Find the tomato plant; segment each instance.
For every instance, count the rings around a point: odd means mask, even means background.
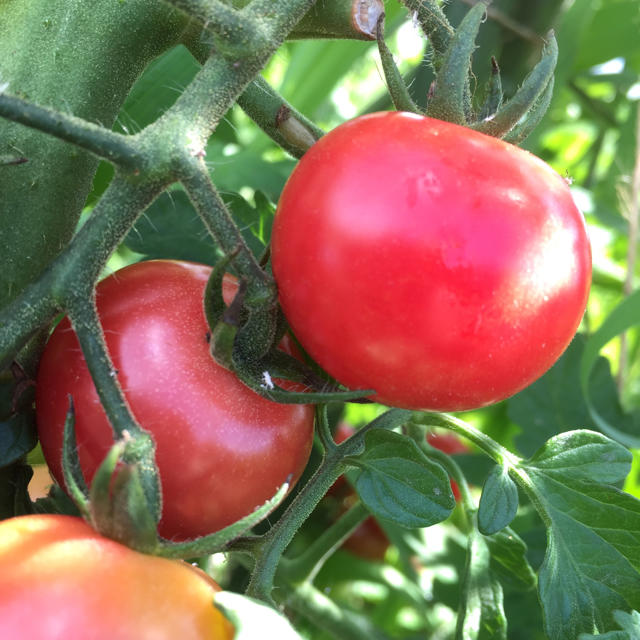
[[[203,293],[211,268],[203,265],[173,261],[149,261],[128,266],[102,281],[97,288],[97,304],[109,351],[120,382],[136,419],[152,434],[157,446],[156,456],[162,485],[163,509],[158,532],[168,539],[186,539],[213,532],[243,517],[269,498],[291,476],[295,483],[308,459],[313,435],[313,408],[305,405],[281,405],[262,398],[243,385],[234,374],[218,365],[209,354],[209,331],[203,309]],[[80,461],[85,474],[90,480],[112,443],[113,435],[70,323],[65,319],[59,324],[49,340],[38,371],[36,402],[39,435],[47,462],[57,482],[62,483],[61,458],[62,435],[69,394],[73,396]],[[223,287],[228,302],[237,286],[228,276]]]
[[[34,515],[13,518],[0,522],[0,637],[16,639],[29,638],[100,640],[112,639],[129,640],[144,638],[198,640],[230,640],[234,635],[233,627],[213,604],[214,593],[221,588],[205,574],[188,563],[144,555],[101,536],[82,520],[76,517],[55,515]]]
[[[272,235],[273,269],[283,310],[296,336],[312,357],[339,381],[351,388],[374,389],[377,402],[408,408],[436,410],[464,410],[491,404],[514,394],[542,375],[566,349],[581,321],[590,286],[591,254],[584,223],[564,180],[540,159],[507,143],[450,123],[400,111],[361,116],[332,130],[305,154],[288,180],[278,204]]]

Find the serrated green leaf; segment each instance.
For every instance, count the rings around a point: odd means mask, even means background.
[[[413,441],[399,434],[379,429],[367,432],[365,452],[356,459],[360,472],[355,481],[355,488],[365,506],[379,518],[390,521],[407,528],[427,527],[442,521],[449,516],[455,505],[448,475],[440,465],[427,458]]]
[[[256,638],[276,638],[280,640],[302,640],[301,636],[297,633],[286,618],[271,607],[254,599],[228,591],[223,591],[215,594],[214,603],[232,623],[235,628],[234,640],[256,640]]]
[[[458,614],[458,621],[456,631],[456,640],[497,640],[506,639],[507,623],[503,608],[503,594],[501,584],[490,570],[490,552],[485,538],[474,528],[468,536],[467,561],[462,582],[462,596]]]
[[[602,416],[592,401],[590,394],[589,380],[591,372],[599,355],[600,349],[613,338],[640,323],[640,289],[621,302],[609,315],[604,323],[590,338],[585,345],[580,372],[580,382],[583,393],[592,418],[600,430],[604,433],[630,447],[640,448],[640,412],[624,416],[630,424],[626,429],[622,430]]]
[[[529,465],[542,469],[551,477],[556,477],[561,480],[570,472],[572,479],[612,484],[623,481],[630,471],[633,455],[625,447],[601,434],[586,430],[578,430],[560,434],[550,439],[529,461]]]
[[[478,525],[480,532],[486,535],[494,534],[509,525],[515,516],[518,508],[518,490],[516,484],[509,476],[507,467],[495,466],[486,478],[483,488],[478,511]]]
[[[507,527],[485,539],[491,554],[491,569],[505,586],[524,591],[532,589],[536,583],[536,576],[527,559],[527,545],[511,528]]]
[[[581,633],[604,632],[611,628],[614,609],[640,608],[640,501],[605,482],[618,480],[630,463],[630,455],[624,448],[600,435],[579,431],[555,437],[529,461],[521,464],[514,473],[532,499],[547,527],[547,550],[539,575],[539,592],[544,614],[546,632],[551,640],[575,638]]]
[[[637,640],[640,636],[640,613],[634,610],[630,613],[619,611],[614,612],[613,616],[616,622],[623,630],[621,631],[613,631],[596,636],[589,634],[581,634],[578,640]]]
[[[19,459],[34,448],[37,443],[37,438],[35,424],[35,416],[33,410],[19,413],[6,420],[0,422],[0,468],[11,464]]]

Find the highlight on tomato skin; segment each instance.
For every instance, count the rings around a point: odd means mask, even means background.
[[[97,284],[97,305],[108,349],[123,391],[137,420],[154,437],[163,498],[159,534],[169,540],[185,540],[214,532],[240,519],[271,498],[286,480],[296,483],[309,458],[313,437],[314,410],[311,405],[282,405],[261,397],[242,384],[233,373],[217,364],[209,353],[209,330],[203,308],[203,293],[212,267],[180,261],[156,260],[129,265]],[[64,487],[61,465],[62,436],[69,394],[73,397],[79,457],[85,476],[90,481],[113,442],[113,435],[75,336],[66,318],[56,328],[48,341],[39,367],[36,389],[36,411],[39,437],[47,464],[58,483]],[[225,278],[223,291],[228,304],[238,285],[231,276]],[[291,344],[285,340],[280,347],[291,352]]]
[[[544,374],[562,354],[578,329],[587,301],[591,276],[591,251],[583,218],[564,179],[540,159],[508,143],[450,123],[401,112],[367,114],[334,128],[305,153],[288,179],[278,203],[272,234],[272,265],[284,314],[301,345],[329,374],[351,389],[376,389],[373,399],[383,404],[417,410],[460,411],[491,405],[516,393]]]
[[[141,554],[119,543],[101,536],[79,517],[46,514],[15,517],[0,522],[0,637],[9,640],[140,640],[146,638],[158,640],[231,640],[235,634],[233,626],[213,604],[214,594],[221,589],[211,578],[188,563]]]

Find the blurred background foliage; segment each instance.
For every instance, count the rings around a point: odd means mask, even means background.
[[[583,350],[593,332],[599,329],[617,306],[637,288],[637,221],[639,168],[638,114],[640,95],[640,0],[494,0],[480,34],[474,60],[475,83],[480,94],[488,78],[492,54],[500,62],[506,95],[511,95],[538,59],[544,35],[554,28],[560,51],[553,101],[545,118],[523,146],[545,160],[570,181],[576,199],[587,220],[593,249],[594,282],[581,333],[558,364],[542,379],[512,399],[493,407],[463,416],[517,453],[529,456],[552,434],[577,428],[599,428],[580,383]],[[369,562],[341,550],[325,566],[315,583],[349,612],[363,613],[391,638],[452,638],[458,597],[458,577],[464,562],[465,539],[455,526],[455,513],[451,521],[419,532],[384,527],[392,542],[383,561]],[[266,79],[295,107],[326,130],[367,111],[391,109],[375,43],[313,40],[289,42],[279,50],[263,72]],[[206,160],[216,183],[257,253],[267,243],[274,204],[295,161],[281,150],[237,107],[231,110],[208,144]],[[213,263],[219,256],[183,192],[175,190],[164,195],[149,208],[107,268],[112,271],[129,262],[150,257],[181,258]],[[613,331],[588,379],[591,401],[605,421],[632,436],[639,434],[640,378],[639,304],[631,304],[623,314],[624,338]],[[178,96],[199,68],[186,49],[180,46],[154,62],[136,84],[118,119],[116,129],[134,133],[156,119]],[[428,45],[411,17],[396,0],[386,0],[386,35],[415,100],[424,105],[431,79]],[[504,588],[510,640],[543,638],[540,610],[535,591],[523,591],[520,584]],[[537,568],[544,554],[544,530],[525,500],[513,527],[527,543],[529,561]],[[351,405],[332,409],[334,424],[343,418],[358,428],[384,409],[375,405]],[[473,485],[481,486],[488,468],[486,459],[472,453],[456,457]],[[327,525],[327,510],[320,507],[294,542],[300,548]],[[244,571],[215,556],[209,562],[221,580],[241,584]],[[108,164],[99,168],[88,204],[89,211],[112,177]],[[451,22],[456,25],[475,0],[452,0],[443,6]],[[634,467],[624,489],[640,498],[640,457],[636,451]],[[305,635],[318,640],[328,637],[300,621]]]

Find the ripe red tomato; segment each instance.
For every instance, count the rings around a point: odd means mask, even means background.
[[[376,390],[375,399],[388,405],[427,410],[464,410],[492,404],[517,392],[542,375],[560,356],[576,332],[586,305],[590,282],[591,254],[584,223],[564,180],[542,161],[515,146],[456,125],[400,111],[366,115],[341,125],[319,140],[301,159],[284,188],[276,214],[272,237],[272,261],[283,311],[301,344],[322,367],[347,387]]]
[[[56,515],[33,515],[8,519],[0,523],[0,637],[15,640],[33,640],[39,638],[51,640],[137,640],[148,638],[159,640],[232,640],[235,630],[213,603],[214,595],[220,587],[201,571],[186,563],[141,554],[98,534],[80,518]]]
[[[283,405],[266,400],[244,386],[235,375],[217,364],[209,354],[208,328],[203,309],[203,292],[211,269],[207,266],[175,261],[151,261],[134,264],[103,280],[97,287],[97,304],[109,352],[135,418],[152,434],[157,446],[157,461],[162,485],[163,507],[159,533],[169,539],[187,539],[213,532],[245,516],[274,494],[289,476],[297,481],[309,457],[313,435],[313,407],[306,405]],[[36,395],[38,430],[45,458],[56,480],[62,484],[61,455],[63,426],[70,393],[75,403],[77,437],[81,466],[90,480],[112,443],[112,432],[100,403],[74,332],[65,318],[55,329],[46,347],[38,372]],[[231,298],[236,288],[235,280],[225,279],[225,298]]]

